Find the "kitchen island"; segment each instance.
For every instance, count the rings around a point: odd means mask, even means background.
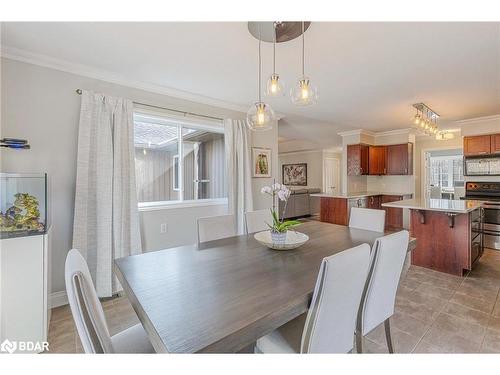
[[[386,211],[386,229],[393,230],[398,230],[405,226],[405,221],[409,221],[404,217],[403,210],[398,208],[388,208],[382,207],[383,203],[396,201],[411,198],[413,194],[405,192],[381,192],[366,191],[362,192],[356,192],[344,194],[329,194],[323,193],[315,194],[311,194],[311,196],[320,198],[320,221],[341,225],[348,225],[350,212],[351,207],[357,207],[377,209],[382,209]]]
[[[462,276],[467,270],[471,270],[474,264],[482,256],[483,248],[481,229],[482,223],[481,202],[473,200],[453,200],[417,198],[382,204],[382,207],[406,209],[410,210],[410,236],[417,238],[417,245],[411,256],[412,264],[447,273]]]

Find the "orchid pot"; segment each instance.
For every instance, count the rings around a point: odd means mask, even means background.
[[[286,239],[288,231],[284,232],[281,232],[271,231],[271,237],[273,244],[278,245],[283,245],[286,243]]]
[[[270,229],[272,242],[278,245],[282,245],[286,243],[287,233],[288,231],[301,223],[296,220],[284,220],[284,212],[285,214],[288,199],[291,193],[289,189],[284,185],[277,183],[273,183],[273,185],[263,187],[260,191],[264,194],[269,194],[272,198],[272,204],[271,213],[273,221],[272,224],[266,223]],[[280,219],[277,207],[277,200],[285,202],[282,215]]]

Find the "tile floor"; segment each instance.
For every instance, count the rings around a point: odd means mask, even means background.
[[[500,251],[486,250],[478,265],[464,278],[445,274],[419,267],[411,266],[405,278],[401,281],[397,296],[395,315],[391,319],[392,336],[396,353],[500,353]],[[53,309],[48,338],[50,353],[80,353],[82,349],[68,305]],[[125,296],[103,301],[103,306],[111,335],[140,322]],[[370,353],[387,353],[383,324],[364,337],[364,351]]]

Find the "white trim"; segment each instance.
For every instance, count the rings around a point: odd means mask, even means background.
[[[358,135],[362,135],[375,136],[376,132],[375,134],[374,132],[362,129],[356,129],[354,130],[347,131],[336,133],[339,135],[343,137],[346,136]]]
[[[461,147],[451,145],[447,145],[443,144],[443,146],[439,147],[432,147],[421,149],[420,158],[420,183],[421,187],[420,192],[420,196],[425,198],[426,194],[426,186],[427,178],[425,160],[425,154],[428,152],[446,150],[461,149]]]
[[[487,116],[472,118],[468,119],[460,120],[455,121],[455,123],[463,124],[481,122],[491,120],[500,120],[500,114],[495,115]]]
[[[402,129],[398,129],[374,133],[374,137],[383,136],[397,135],[404,134],[412,134],[414,130],[415,129],[409,128],[406,128]]]
[[[145,202],[139,203],[139,208],[138,208],[140,212],[170,209],[186,208],[195,207],[211,206],[218,205],[228,205],[228,198],[217,198],[215,199],[203,199],[197,200],[175,201],[153,202]]]
[[[337,133],[339,135],[343,137],[345,136],[360,135],[365,135],[374,137],[385,136],[404,134],[412,134],[413,130],[412,128],[405,128],[403,129],[398,129],[379,132],[375,132],[363,129],[359,129],[341,132]]]
[[[153,93],[161,94],[194,102],[231,110],[246,113],[248,108],[238,104],[211,98],[206,96],[155,84],[132,80],[113,72],[94,68],[86,65],[74,63],[40,54],[9,46],[3,45],[0,52],[0,56],[9,59],[57,70],[99,80],[142,90]]]
[[[50,294],[50,304],[49,302],[50,309],[69,304],[68,303],[68,299],[67,296],[66,291],[57,291],[59,292],[54,292]]]
[[[282,156],[298,154],[309,153],[323,152],[322,148],[317,150],[307,150],[293,151],[278,153],[278,156]]]

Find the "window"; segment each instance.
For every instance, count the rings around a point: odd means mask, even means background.
[[[173,172],[173,189],[174,191],[178,191],[180,190],[179,185],[179,155],[174,155],[173,158],[173,166],[172,164]]]
[[[463,167],[462,156],[460,155],[455,155],[451,156],[430,156],[430,182],[432,186],[437,186],[446,188],[463,187],[464,185]]]
[[[227,186],[225,172],[224,134],[220,123],[210,124],[167,116],[153,116],[140,113],[135,113],[134,118],[134,132],[136,179],[138,198],[139,203],[196,200],[222,198],[227,197]]]

